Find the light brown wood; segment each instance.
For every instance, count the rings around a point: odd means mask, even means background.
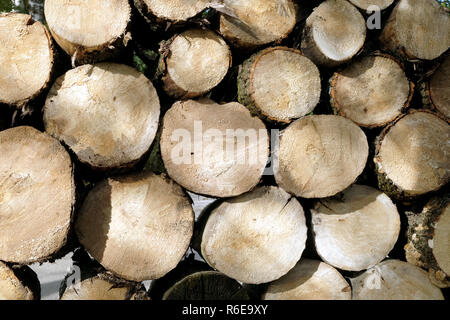
[[[411,264],[398,260],[387,260],[369,269],[357,277],[351,279],[354,300],[444,300],[441,290],[433,285],[430,281],[425,271]]]
[[[443,115],[450,119],[450,58],[450,54],[447,55],[438,68],[432,76],[428,83],[427,90],[426,94],[432,105],[432,107]]]
[[[260,51],[245,61],[240,70],[238,78],[238,87],[239,101],[264,119],[280,122],[289,122],[293,119],[299,118],[311,112],[319,102],[321,91],[321,82],[319,70],[309,59],[302,55],[300,51],[284,47],[275,47]]]
[[[398,198],[408,198],[417,196],[437,190],[448,182],[450,178],[450,164],[448,160],[448,154],[450,154],[450,146],[448,142],[450,138],[450,127],[448,123],[431,112],[421,111],[412,111],[385,129],[378,138],[374,161],[376,165],[380,188],[389,195]]]
[[[185,194],[179,186],[163,175],[159,176],[152,173],[143,173],[108,179],[98,184],[89,193],[81,208],[75,227],[80,242],[93,258],[105,268],[123,279],[134,281],[140,281],[160,278],[175,267],[182,258],[186,251],[193,233],[194,216],[190,202]]]
[[[228,276],[244,283],[257,284],[269,282],[277,279],[284,275],[293,268],[300,258],[305,247],[306,237],[306,225],[303,208],[297,200],[280,188],[263,186],[238,197],[226,200],[210,212],[204,227],[201,239],[201,253],[206,262],[212,267]]]
[[[22,264],[26,264],[43,261],[49,258],[66,244],[71,221],[72,211],[75,199],[75,190],[72,163],[69,155],[62,145],[55,139],[30,127],[17,127],[0,132],[0,260]]]
[[[164,21],[169,21],[172,23],[178,23],[185,22],[192,18],[208,7],[212,0],[134,0],[135,5],[143,16],[147,18],[149,22],[153,22],[156,23]]]
[[[352,4],[361,9],[366,10],[371,6],[376,6],[381,10],[385,9],[391,5],[394,1],[395,0],[349,0]]]
[[[0,13],[0,103],[12,105],[22,105],[39,95],[48,86],[53,68],[54,58],[51,39],[50,35],[45,27],[39,22],[33,21],[32,17],[26,14],[10,13]]]
[[[131,8],[127,0],[105,0],[101,1],[95,0],[84,1],[64,0],[46,0],[44,7],[45,18],[47,22],[52,35],[58,44],[65,52],[71,56],[74,63],[91,63],[107,59],[117,54],[119,50],[126,46],[132,36],[126,31],[131,18]]]
[[[344,69],[335,73],[330,82],[330,88],[331,104],[336,114],[347,117],[359,125],[371,128],[385,125],[401,115],[403,110],[407,109],[414,93],[414,84],[408,80],[401,65],[394,57],[384,54],[377,53],[362,58],[354,62]]]
[[[18,267],[11,267],[0,261],[0,300],[40,300],[40,286],[36,275],[28,266]]]
[[[436,0],[400,0],[397,4],[387,22],[380,37],[380,40],[385,48],[405,58],[412,59],[422,59],[431,60],[437,58],[449,48],[450,44],[450,17],[443,7]]]
[[[368,143],[364,132],[353,122],[341,116],[327,115],[311,115],[295,121],[291,124],[281,133],[278,151],[278,163],[275,167],[275,178],[279,186],[294,195],[306,198],[320,198],[332,196],[350,186],[362,172],[366,164],[368,153]]]
[[[299,263],[284,276],[270,284],[262,297],[263,300],[351,300],[351,287],[340,273],[336,269],[325,263],[320,261],[307,259],[301,259]]]
[[[69,71],[64,75],[56,80],[48,95],[44,108],[44,121],[46,132],[65,143],[76,155],[80,161],[89,165],[94,168],[104,169],[130,166],[139,160],[149,149],[156,134],[159,120],[160,106],[158,95],[151,82],[142,74],[128,66],[110,63],[102,63],[93,65],[84,65]]]
[[[236,102],[219,105],[210,100],[205,99],[200,101],[189,100],[175,103],[165,114],[163,122],[163,129],[160,142],[162,158],[169,176],[185,188],[196,193],[219,197],[237,196],[252,189],[259,183],[268,159],[269,149],[269,139],[267,129],[260,119],[251,116],[247,108]]]
[[[319,5],[307,19],[302,38],[301,47],[302,53],[317,64],[332,67],[344,63],[352,58],[363,47],[366,35],[366,24],[364,18],[358,10],[346,0],[327,0]]]
[[[220,21],[220,33],[233,45],[237,47],[250,48],[260,46],[272,42],[277,42],[282,40],[290,34],[296,24],[297,16],[297,10],[296,6],[292,0],[255,0],[251,1],[241,0],[224,0],[223,3],[234,16],[221,14]]]
[[[218,35],[210,30],[196,29],[192,29],[183,32],[174,38],[171,42],[168,48],[168,57],[165,59],[164,64],[166,74],[163,78],[165,92],[175,98],[193,98],[204,94],[218,85],[226,75],[231,64],[231,52],[225,41]]]
[[[355,184],[333,198],[320,200],[311,211],[313,233],[316,250],[320,257],[329,264],[342,270],[357,271],[368,269],[383,260],[393,248],[398,238],[400,230],[400,216],[394,203],[383,193],[371,187]]]

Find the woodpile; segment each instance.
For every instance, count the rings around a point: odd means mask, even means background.
[[[449,212],[450,148],[450,57],[450,14],[434,0],[199,0],[92,0],[86,1],[46,0],[41,13],[29,12],[42,21],[36,21],[28,14],[14,12],[0,13],[0,300],[39,300],[41,274],[32,272],[36,263],[52,262],[72,252],[72,267],[60,284],[60,300],[323,300],[447,299],[450,288]],[[374,30],[369,22],[377,8],[382,10]]]

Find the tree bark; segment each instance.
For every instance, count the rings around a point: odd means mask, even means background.
[[[443,196],[434,198],[426,205],[421,213],[407,212],[408,222],[408,243],[405,247],[407,261],[413,264],[428,270],[431,281],[437,286],[443,288],[450,287],[450,266],[449,259],[450,251],[448,239],[450,224],[450,213],[449,202],[450,196],[447,194]]]
[[[69,5],[67,2],[56,0],[47,0],[44,7],[45,17],[52,35],[57,43],[66,53],[72,57],[72,63],[75,65],[98,62],[116,56],[123,48],[127,46],[131,36],[128,31],[128,27],[131,17],[131,8],[127,0],[85,1],[73,3]],[[108,28],[103,27],[108,24]]]
[[[401,115],[403,111],[409,107],[414,93],[414,84],[407,79],[402,64],[392,56],[380,53],[376,53],[364,57],[354,62],[344,69],[335,73],[330,80],[330,102],[335,114],[349,118],[359,125],[364,127],[371,128],[384,126],[391,122]]]
[[[450,42],[450,17],[443,7],[437,1],[431,0],[400,0],[395,7],[386,23],[380,38],[380,40],[384,48],[406,59],[417,59],[432,60],[439,57],[449,48]]]
[[[352,5],[344,0],[327,0],[319,5],[307,19],[303,32],[301,47],[302,53],[318,65],[323,65],[329,67],[333,67],[348,61],[360,51],[364,44],[366,36],[366,24],[364,19],[360,12]]]
[[[199,238],[194,242],[201,243],[201,253],[205,261],[213,268],[236,280],[249,284],[255,284],[266,283],[277,279],[286,274],[299,260],[305,247],[306,237],[306,224],[303,209],[299,202],[279,187],[259,187],[254,190],[238,197],[229,199],[207,208],[201,223],[196,227],[201,228],[195,235]]]
[[[0,132],[0,197],[0,226],[2,231],[0,235],[0,260],[21,264],[46,261],[54,255],[66,244],[70,226],[75,198],[75,189],[72,163],[69,155],[60,143],[46,134],[42,133],[31,127],[17,127]]]
[[[95,169],[101,170],[130,167],[137,163],[149,149],[157,132],[160,112],[160,102],[156,91],[151,82],[142,74],[128,66],[110,63],[102,63],[94,65],[85,65],[71,70],[57,80],[51,89],[44,106],[44,123],[46,132],[65,143],[75,154],[79,160]]]
[[[321,90],[321,83],[319,71],[315,65],[299,51],[285,47],[276,47],[263,50],[253,55],[242,64],[238,77],[238,101],[248,107],[250,111],[265,120],[288,123],[295,119],[306,115],[311,112],[319,102]]]
[[[156,279],[161,277],[174,268],[182,258],[188,248],[193,232],[194,216],[190,202],[185,194],[179,186],[163,175],[159,176],[152,173],[141,173],[115,178],[110,178],[98,184],[89,193],[81,208],[74,228],[80,242],[93,257],[106,269],[121,278],[132,281],[139,281]]]
[[[374,160],[376,167],[379,188],[390,196],[400,200],[407,200],[437,190],[446,184],[450,178],[450,166],[447,160],[450,150],[447,142],[450,138],[450,128],[447,122],[434,113],[423,110],[414,110],[399,119],[384,129],[375,142],[376,147]]]
[[[295,121],[286,128],[281,134],[279,149],[275,151],[278,155],[278,166],[275,166],[275,178],[278,185],[287,191],[297,196],[307,198],[320,198],[332,196],[342,191],[352,184],[362,172],[366,164],[369,150],[367,139],[363,131],[351,121],[343,117],[330,115],[311,115]]]

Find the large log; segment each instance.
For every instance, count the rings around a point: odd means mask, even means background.
[[[387,260],[369,269],[360,275],[351,279],[351,283],[353,291],[353,300],[445,300],[440,289],[432,284],[425,271],[409,263],[398,260]]]
[[[436,285],[442,288],[450,287],[450,244],[449,240],[450,228],[450,197],[448,194],[441,197],[433,198],[423,209],[422,213],[407,212],[408,222],[408,242],[405,247],[406,257],[407,261],[429,271],[429,275],[432,282]]]
[[[282,131],[278,151],[275,151],[278,156],[278,163],[275,167],[275,178],[279,186],[294,195],[306,198],[320,198],[332,196],[343,190],[353,183],[362,172],[366,164],[369,150],[367,139],[363,131],[353,122],[343,117],[331,115],[311,115],[295,121]]]
[[[335,73],[330,81],[330,101],[335,113],[350,119],[361,126],[370,128],[384,126],[402,114],[402,112],[408,108],[414,93],[414,84],[408,80],[401,64],[394,57],[384,54],[376,53],[364,57],[356,61],[344,69]]]
[[[223,2],[229,14],[221,14],[220,21],[220,33],[234,46],[249,49],[273,42],[279,42],[288,36],[294,28],[297,21],[297,5],[291,0],[256,0],[250,1],[236,0],[224,0]]]
[[[62,145],[55,139],[30,127],[16,127],[0,132],[0,260],[22,264],[45,261],[51,257],[66,244],[72,217],[72,212],[75,199],[75,189],[72,163],[69,155]]]
[[[342,270],[359,271],[370,268],[384,259],[393,248],[398,238],[400,230],[400,217],[394,203],[383,193],[371,187],[355,184],[333,198],[320,200],[311,211],[312,227],[315,245],[318,255],[327,263]]]
[[[366,35],[366,24],[362,15],[355,7],[345,0],[328,0],[321,3],[307,19],[303,32],[301,44],[301,49],[304,55],[308,57],[317,64],[332,67],[346,62],[359,52],[362,47],[363,47]]]
[[[182,102],[177,102],[166,113],[163,120],[163,129],[160,144],[162,157],[167,172],[171,178],[190,191],[201,194],[219,197],[237,196],[252,189],[259,183],[268,159],[269,149],[269,137],[265,126],[260,119],[251,116],[249,111],[242,105],[234,102],[220,105],[208,100],[195,101],[189,100]]]
[[[307,259],[302,259],[299,263],[285,275],[279,279],[269,284],[269,285],[262,297],[263,300],[351,300],[351,288],[349,284],[344,278],[336,269],[325,263],[320,261]]]
[[[97,185],[90,191],[81,208],[75,226],[79,241],[90,254],[106,269],[121,278],[133,281],[140,281],[160,278],[176,266],[186,252],[193,233],[194,214],[190,203],[182,188],[163,175],[159,176],[152,173],[142,173],[107,179]]]
[[[443,7],[436,0],[400,0],[392,12],[381,34],[380,39],[385,48],[407,59],[422,59],[431,60],[437,58],[449,48],[450,44],[450,17]]]
[[[380,189],[392,197],[399,199],[409,199],[437,190],[446,184],[450,178],[450,164],[448,160],[448,154],[450,154],[450,146],[448,142],[450,138],[450,127],[447,122],[431,112],[414,110],[409,113],[387,127],[383,131],[376,140],[376,147],[374,160]]]
[[[306,237],[306,224],[303,209],[299,202],[293,197],[280,188],[263,186],[241,196],[229,199],[208,208],[202,215],[201,221],[198,225],[199,230],[194,241],[200,244],[200,250],[203,257],[210,266],[230,277],[239,281],[250,284],[257,284],[269,282],[278,279],[292,269],[299,260],[305,247]]]
[[[431,76],[431,77],[422,83],[421,90],[424,105],[440,113],[449,119],[450,119],[450,54],[447,54],[439,66]]]
[[[249,108],[251,112],[267,120],[287,123],[294,119],[299,118],[311,112],[319,102],[321,91],[321,81],[319,71],[315,65],[299,51],[285,47],[276,47],[263,50],[253,55],[241,65],[238,80],[238,98],[240,102]]]
[[[370,8],[371,6],[375,6],[379,8],[381,10],[385,9],[389,6],[395,1],[393,0],[349,0],[352,4],[361,9],[366,10]]]
[[[71,70],[56,80],[48,95],[44,108],[44,123],[46,132],[65,143],[76,155],[80,161],[87,164],[96,169],[106,169],[124,167],[130,167],[142,158],[149,149],[156,134],[159,120],[160,106],[158,95],[151,82],[143,75],[137,71],[125,65],[109,63],[101,63],[94,65],[84,65]]]
[[[225,41],[218,35],[210,30],[196,29],[190,29],[176,36],[167,43],[164,54],[168,56],[161,61],[160,66],[164,75],[162,79],[164,84],[164,90],[172,97],[178,99],[185,99],[200,96],[217,86],[223,79],[227,73],[231,63],[231,52]]]
[[[48,86],[52,75],[54,60],[54,53],[52,45],[51,37],[46,28],[39,22],[34,21],[29,15],[14,13],[2,13],[0,16],[0,102],[9,105],[21,106],[40,95]]]
[[[127,0],[96,0],[82,1],[60,0],[46,0],[44,8],[45,17],[52,35],[60,47],[68,54],[72,57],[73,64],[93,63],[113,57],[123,48],[127,46],[127,44],[131,37],[127,30],[131,17],[131,8]]]
[[[40,284],[36,274],[28,266],[10,266],[0,261],[0,300],[40,300]]]

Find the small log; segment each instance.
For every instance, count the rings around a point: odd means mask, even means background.
[[[450,119],[450,61],[450,54],[447,54],[444,59],[440,65],[428,80],[422,83],[421,91],[424,105],[429,107],[445,116],[448,119]]]
[[[313,233],[316,250],[322,260],[331,265],[340,269],[350,271],[359,271],[370,268],[383,260],[393,248],[398,238],[400,230],[400,216],[394,203],[383,193],[371,187],[355,184],[333,198],[320,200],[311,211]]]
[[[193,1],[179,0],[134,0],[134,4],[140,13],[153,28],[160,28],[164,29],[173,24],[183,24],[185,23],[209,7],[211,0],[197,0]]]
[[[160,278],[176,266],[186,252],[193,233],[194,214],[190,202],[180,186],[176,184],[163,175],[155,175],[151,173],[143,173],[103,180],[90,191],[80,210],[75,226],[79,241],[90,254],[106,269],[119,277],[127,280],[136,281],[150,280]]]
[[[21,264],[27,264],[46,261],[66,244],[72,216],[72,212],[75,199],[75,189],[72,163],[69,155],[62,145],[55,139],[31,127],[16,127],[0,132],[0,260]]]
[[[60,47],[68,54],[72,57],[72,63],[77,64],[92,63],[108,59],[115,56],[125,47],[131,38],[130,34],[127,30],[131,17],[131,8],[127,0],[82,1],[50,0],[46,0],[44,7],[45,18],[48,24],[51,34]]]
[[[0,300],[40,300],[40,284],[36,274],[27,266],[10,266],[0,261]]]
[[[249,284],[257,284],[269,282],[278,279],[292,269],[299,260],[305,247],[306,237],[306,224],[303,208],[297,200],[280,188],[264,186],[238,197],[229,199],[215,206],[211,206],[211,211],[204,213],[204,227],[200,224],[199,240],[201,238],[201,253],[205,261],[213,268],[236,280]]]
[[[332,196],[345,189],[353,183],[362,172],[366,164],[369,150],[367,139],[363,131],[353,122],[343,117],[331,115],[311,115],[295,121],[291,124],[281,133],[278,151],[278,166],[275,166],[275,178],[279,186],[285,190],[297,196],[307,198],[320,198]]]
[[[432,284],[425,271],[409,263],[398,260],[387,260],[369,269],[360,275],[351,279],[351,283],[353,291],[352,296],[353,300],[444,300],[441,290]]]
[[[249,300],[249,297],[245,289],[236,281],[219,272],[213,271],[202,271],[189,275],[178,282],[164,293],[163,300]]]
[[[437,190],[446,184],[450,178],[450,164],[447,159],[450,152],[450,147],[447,143],[450,139],[450,127],[447,122],[431,112],[423,110],[419,111],[415,110],[409,113],[387,127],[383,131],[376,140],[376,147],[374,160],[378,177],[379,188],[395,199],[410,199]]]
[[[321,91],[321,82],[319,70],[309,59],[302,55],[300,51],[284,47],[276,47],[263,50],[255,54],[243,63],[238,76],[238,97],[240,102],[249,108],[251,112],[266,120],[289,123],[293,119],[299,118],[311,112],[319,102]]]
[[[428,270],[431,281],[437,286],[444,288],[450,287],[450,245],[449,241],[450,223],[450,196],[447,194],[446,196],[433,198],[424,208],[422,212],[418,214],[411,212],[407,212],[408,222],[408,243],[405,247],[406,257],[407,261],[413,264]]]
[[[390,6],[394,1],[395,0],[349,0],[353,5],[363,10],[367,10],[370,6],[376,6],[381,10],[383,10]]]
[[[302,259],[299,263],[284,276],[270,284],[262,297],[263,300],[351,300],[351,288],[349,284],[341,274],[336,269],[325,263],[320,261],[307,259]]]
[[[394,57],[384,54],[376,53],[359,59],[344,69],[335,73],[330,81],[330,88],[331,104],[336,114],[349,118],[359,125],[370,128],[382,126],[386,125],[402,114],[402,112],[408,108],[414,93],[414,84],[408,80],[401,64]]]
[[[31,16],[25,14],[13,13],[0,13],[0,103],[19,107],[24,105],[31,100],[39,96],[48,86],[52,75],[54,60],[54,54],[51,37],[46,28],[39,22],[34,21]]]
[[[160,65],[164,74],[163,79],[164,89],[168,95],[176,99],[186,99],[201,96],[219,84],[225,77],[231,64],[231,52],[225,41],[218,35],[210,30],[196,29],[190,29],[176,36],[171,40],[166,52],[167,56]]]
[[[252,117],[248,109],[236,102],[220,105],[205,99],[198,102],[191,100],[175,103],[166,113],[163,120],[163,129],[160,144],[162,158],[166,169],[169,176],[185,188],[195,193],[217,197],[237,196],[252,189],[259,183],[268,159],[269,149],[269,139],[267,129],[261,120],[256,117]]]
[[[392,12],[380,36],[380,40],[383,46],[388,50],[406,59],[419,59],[432,60],[439,57],[449,48],[450,42],[450,17],[444,8],[436,0],[400,0]]]
[[[56,80],[48,95],[44,108],[44,123],[46,132],[65,143],[76,155],[81,162],[89,165],[95,169],[107,169],[125,167],[130,167],[140,160],[149,149],[157,132],[160,112],[160,105],[157,93],[151,82],[142,74],[128,66],[110,63],[102,63],[94,65],[84,65],[71,70]]]
[[[329,67],[333,67],[346,62],[359,52],[364,44],[366,36],[366,23],[360,12],[346,0],[327,0],[319,5],[307,19],[303,32],[301,47],[303,54],[319,65],[323,65]]]
[[[297,19],[297,5],[291,0],[263,0],[243,1],[223,0],[226,10],[229,14],[221,14],[220,21],[220,32],[225,38],[229,42],[236,47],[240,47],[244,49],[250,49],[273,42],[280,42],[290,34],[296,25]]]

